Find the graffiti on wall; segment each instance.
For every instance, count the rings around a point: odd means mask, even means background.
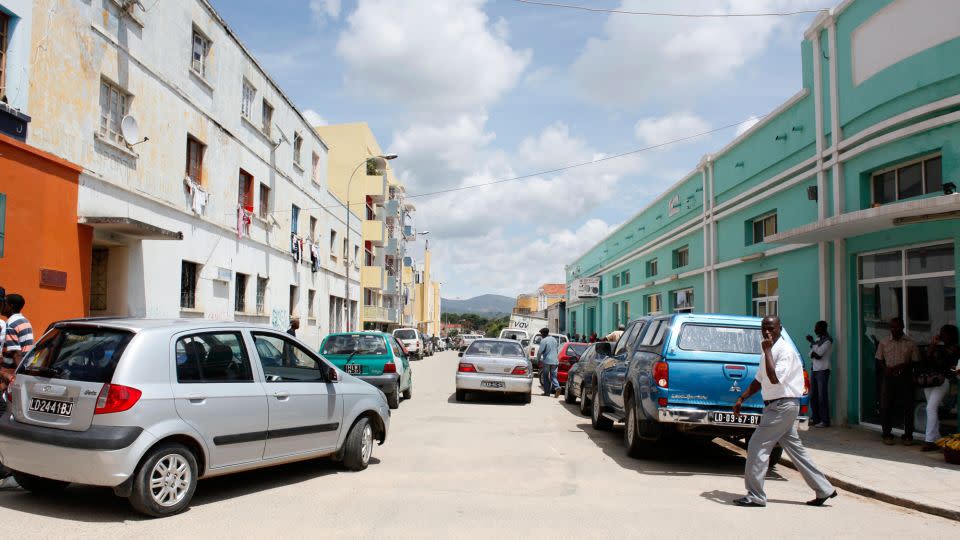
[[[288,314],[286,310],[278,309],[273,309],[271,317],[271,326],[276,329],[281,330],[285,330],[289,322]]]

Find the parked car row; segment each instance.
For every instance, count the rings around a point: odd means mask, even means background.
[[[616,423],[625,423],[624,442],[628,455],[639,458],[658,456],[666,439],[680,435],[747,440],[760,421],[763,405],[759,393],[745,402],[740,416],[732,412],[736,399],[755,377],[761,357],[761,318],[736,316],[679,314],[658,317],[644,317],[630,323],[617,343],[601,342],[590,345],[569,368],[564,393],[566,403],[573,404],[579,400],[581,413],[590,416],[593,430],[608,430]],[[800,429],[807,429],[808,397],[801,399]],[[777,448],[771,458],[771,468],[779,460],[782,450]],[[781,338],[797,348],[785,330]]]
[[[357,472],[368,467],[375,442],[386,442],[393,408],[412,396],[413,379],[410,360],[420,356],[401,344],[401,336],[375,332],[338,333],[325,337],[317,354],[291,335],[266,327],[249,324],[198,320],[78,319],[53,324],[22,362],[6,392],[7,409],[0,417],[0,462],[14,471],[15,480],[25,489],[39,494],[57,492],[71,483],[111,487],[141,513],[156,517],[173,515],[189,507],[199,479],[263,467],[326,456]]]

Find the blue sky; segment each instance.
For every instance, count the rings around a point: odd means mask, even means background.
[[[799,45],[813,15],[765,18],[671,18],[594,13],[528,5],[509,0],[212,0],[214,6],[302,111],[324,123],[367,121],[384,149],[401,155],[392,165],[413,195],[533,173],[672,140],[765,114],[801,89]],[[718,150],[737,135],[733,128],[695,140],[598,164],[489,187],[415,198],[417,228],[430,231],[435,277],[443,282],[443,297],[459,298],[488,293],[514,295],[535,289],[541,282],[563,282],[563,266],[642,208],[661,191],[695,167],[704,153]],[[578,4],[615,9],[709,13],[764,12],[831,7],[831,0],[579,0]]]

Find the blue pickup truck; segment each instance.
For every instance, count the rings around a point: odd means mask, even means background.
[[[668,316],[645,317],[632,321],[606,359],[598,366],[588,393],[592,402],[591,423],[596,430],[609,430],[615,422],[625,422],[624,440],[628,455],[639,458],[657,456],[662,441],[676,434],[684,434],[731,439],[747,439],[759,423],[763,405],[759,392],[745,403],[739,416],[732,414],[733,404],[755,377],[761,357],[761,318],[707,314],[676,314]],[[801,399],[800,430],[807,427],[807,396]],[[796,348],[785,329],[781,337]],[[770,463],[780,459],[778,448]]]

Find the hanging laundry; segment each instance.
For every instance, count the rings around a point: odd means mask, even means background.
[[[296,234],[291,233],[291,253],[293,260],[297,263],[301,262],[302,258],[302,242]]]
[[[242,206],[238,206],[237,217],[237,231],[238,239],[242,239],[245,236],[250,237],[250,226],[252,222],[252,213]]]
[[[310,247],[311,267],[311,271],[314,273],[318,272],[320,263],[319,245],[316,243],[311,243]]]
[[[191,209],[195,214],[202,215],[209,198],[209,194],[197,183],[191,177],[185,177],[184,181],[191,196]]]

